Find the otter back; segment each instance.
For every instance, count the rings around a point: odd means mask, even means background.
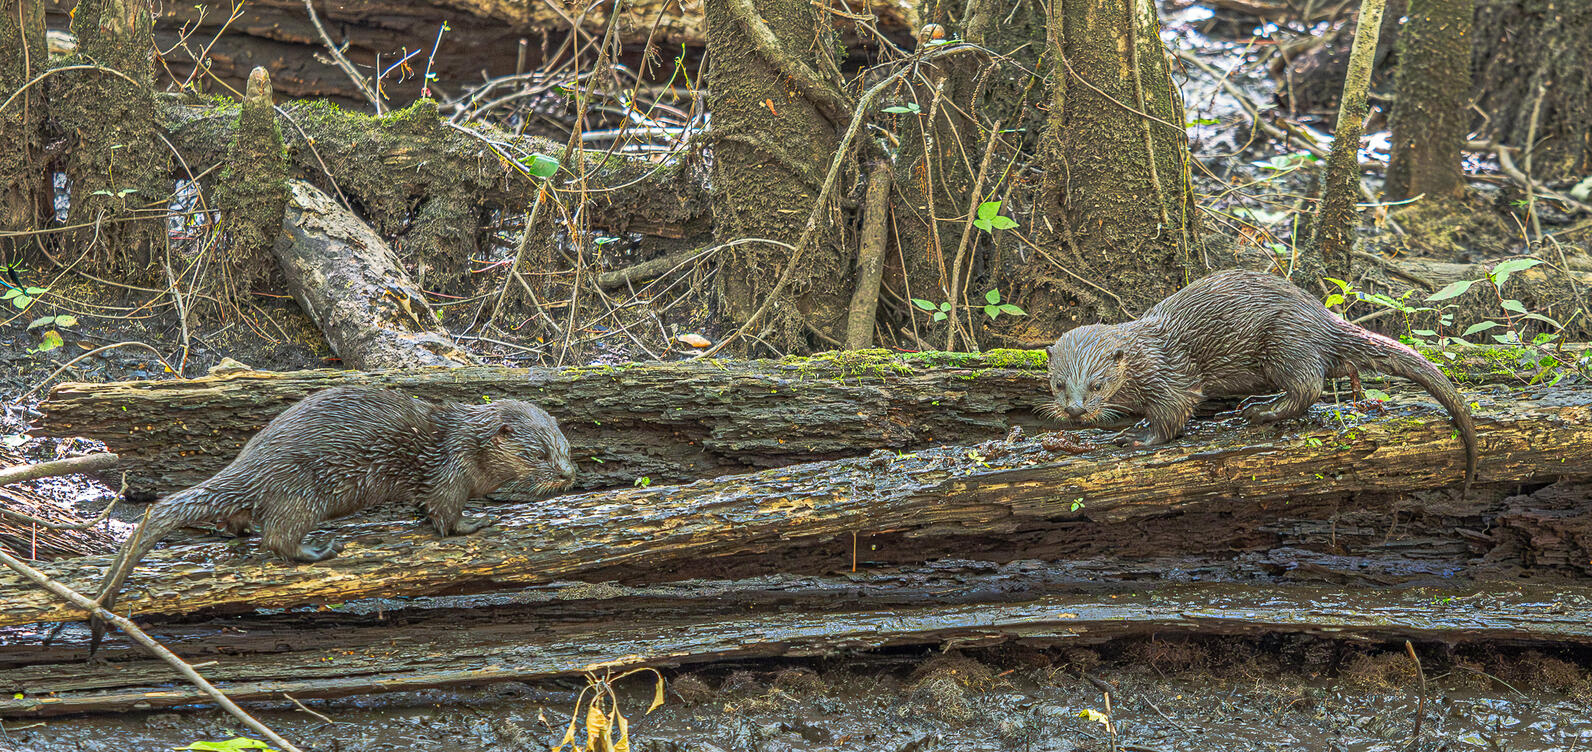
[[[1475,478],[1477,459],[1476,435],[1468,408],[1447,376],[1411,348],[1343,320],[1286,280],[1264,273],[1238,270],[1215,273],[1195,282],[1150,308],[1140,319],[1123,324],[1082,326],[1068,332],[1049,348],[1049,373],[1055,401],[1045,409],[1084,422],[1102,424],[1142,417],[1145,427],[1125,430],[1117,439],[1123,443],[1160,444],[1179,436],[1197,404],[1208,397],[1242,397],[1281,391],[1284,395],[1274,403],[1250,405],[1243,413],[1258,425],[1300,416],[1321,396],[1324,380],[1367,369],[1415,380],[1445,407],[1462,437],[1466,451],[1465,491]]]

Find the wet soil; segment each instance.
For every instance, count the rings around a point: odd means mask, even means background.
[[[1592,680],[1581,656],[1530,651],[1420,651],[1427,688],[1424,698],[1414,663],[1401,647],[1348,645],[1309,638],[1261,641],[1163,638],[1119,641],[1108,645],[1039,648],[1020,645],[946,652],[921,650],[811,661],[764,661],[686,672],[668,671],[663,705],[647,715],[655,684],[649,673],[616,681],[619,709],[629,720],[631,749],[659,751],[766,750],[1134,750],[1573,750],[1592,743]],[[563,680],[532,684],[506,683],[465,691],[430,691],[257,707],[260,719],[307,750],[408,750],[551,749],[563,737],[585,682]],[[7,723],[0,749],[32,752],[171,749],[201,740],[220,741],[239,735],[237,723],[217,710],[201,709]],[[1418,710],[1422,721],[1420,741],[1410,747]],[[584,748],[583,724],[576,741]]]

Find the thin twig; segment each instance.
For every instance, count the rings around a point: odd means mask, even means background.
[[[108,468],[114,465],[119,459],[118,455],[113,453],[99,453],[83,456],[0,469],[0,485],[65,474],[91,472]]]
[[[337,66],[342,69],[365,98],[372,103],[378,116],[383,115],[381,101],[373,89],[363,76],[341,51],[327,33],[313,7],[312,0],[304,0],[304,4],[311,22],[325,44]]]
[[[1427,689],[1425,676],[1420,660],[1410,640],[1404,642],[1407,653],[1414,663],[1420,684],[1418,702],[1411,741],[1408,746],[1412,749],[1418,744],[1421,734]]]
[[[111,349],[126,346],[137,346],[148,350],[154,354],[164,367],[180,380],[185,378],[179,371],[170,365],[158,350],[145,343],[133,341],[115,343],[93,349],[82,354],[65,363],[36,385],[12,400],[12,404],[18,404],[36,392],[73,364],[83,359]]]

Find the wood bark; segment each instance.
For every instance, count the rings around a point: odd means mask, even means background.
[[[1326,276],[1342,279],[1350,279],[1351,253],[1355,246],[1355,229],[1358,225],[1355,207],[1359,194],[1359,144],[1367,111],[1367,96],[1385,0],[1362,0],[1334,132],[1333,146],[1328,158],[1322,183],[1322,201],[1314,223],[1311,250],[1321,265],[1320,269],[1305,269],[1306,278]],[[1308,280],[1322,284],[1318,278]]]
[[[1388,201],[1398,201],[1424,194],[1434,201],[1461,196],[1466,190],[1460,150],[1465,141],[1470,119],[1472,25],[1475,8],[1474,0],[1410,0],[1405,27],[1399,37],[1399,64],[1396,78],[1397,96],[1390,118],[1392,141],[1385,193]]]
[[[1112,3],[1089,0],[1064,0],[1053,7],[1050,42],[1057,65],[1049,110],[1050,118],[1040,149],[1044,178],[1034,212],[1054,225],[1046,238],[1071,276],[1060,270],[1048,276],[1068,281],[1048,285],[1066,295],[1027,297],[1023,306],[1028,310],[1064,310],[1073,301],[1076,321],[1120,321],[1131,318],[1203,274],[1208,266],[1195,255],[1193,194],[1187,171],[1189,157],[1181,101],[1170,75],[1153,2],[1146,0]],[[1100,293],[1101,284],[1112,288],[1109,297]]]
[[[1032,413],[1049,395],[1043,351],[994,350],[980,355],[930,353],[893,355],[880,351],[833,353],[774,361],[635,363],[618,366],[514,369],[486,368],[377,373],[322,370],[284,373],[245,372],[180,381],[60,384],[43,404],[42,434],[100,440],[125,459],[106,479],[119,482],[123,471],[134,499],[168,493],[199,482],[224,466],[253,434],[278,413],[314,391],[344,384],[379,384],[434,401],[478,401],[486,397],[527,399],[558,417],[581,472],[577,488],[630,486],[643,476],[657,482],[689,480],[866,453],[878,449],[905,450],[945,443],[973,443],[1002,436],[1014,424],[1038,430],[1055,425]],[[1450,361],[1437,354],[1447,371],[1465,383],[1526,384],[1536,373],[1496,348],[1477,348]],[[519,498],[511,488],[500,496]]]
[[[309,182],[290,180],[288,208],[273,250],[293,296],[324,333],[331,348],[349,367],[365,369],[468,365],[474,360],[451,341],[422,292],[411,280],[391,248],[373,230]]]
[[[348,545],[337,558],[307,567],[262,560],[253,544],[210,544],[157,551],[136,572],[120,603],[137,614],[224,611],[511,588],[630,566],[640,579],[665,578],[674,566],[707,567],[742,554],[782,563],[791,551],[832,542],[869,544],[871,536],[895,536],[935,550],[929,558],[966,554],[969,539],[1004,539],[1082,524],[1145,524],[1170,515],[1305,503],[1352,494],[1408,492],[1460,484],[1464,456],[1444,414],[1426,409],[1339,428],[1346,422],[1315,413],[1324,423],[1235,430],[1211,423],[1194,426],[1186,439],[1165,448],[1096,451],[1074,456],[1053,440],[1002,442],[809,464],[676,486],[624,489],[493,507],[497,527],[474,535],[441,539],[411,521],[341,524],[336,535]],[[1553,387],[1525,394],[1473,392],[1482,452],[1480,487],[1585,479],[1592,474],[1592,387]],[[72,609],[12,576],[0,580],[0,626],[79,617]],[[86,558],[46,566],[46,574],[81,589],[99,581],[108,559]]]
[[[730,659],[818,656],[905,645],[978,646],[1019,639],[1031,644],[1088,645],[1128,635],[1175,632],[1236,635],[1317,634],[1368,640],[1410,639],[1454,643],[1484,641],[1563,645],[1592,643],[1592,589],[1582,585],[1498,584],[1395,589],[1333,586],[1178,583],[1084,590],[1064,581],[1033,585],[1052,571],[1034,563],[1004,567],[975,563],[837,577],[773,577],[731,582],[696,582],[644,589],[582,585],[544,589],[486,603],[451,600],[395,611],[379,612],[373,604],[350,604],[339,611],[159,627],[154,634],[186,659],[203,664],[207,678],[237,701],[323,698],[547,677],[640,666],[667,667]],[[112,642],[106,648],[107,666],[83,663],[79,644],[41,649],[27,640],[0,647],[0,717],[28,717],[182,706],[207,702],[195,688],[172,684],[170,668]]]
[[[42,0],[6,0],[0,3],[0,50],[8,51],[0,57],[0,90],[11,102],[0,108],[0,133],[7,134],[0,141],[0,233],[28,231],[41,226],[40,220],[46,216],[50,190],[43,158],[44,87],[36,85],[24,91],[25,87],[48,66],[45,39],[44,10]],[[31,253],[32,239],[25,237],[0,237],[0,261],[14,261],[36,255]]]
[[[702,3],[652,0],[575,7],[573,11],[551,3],[508,3],[491,0],[355,0],[315,4],[317,14],[350,60],[363,71],[392,65],[405,51],[424,50],[417,65],[438,74],[431,86],[451,93],[481,82],[482,71],[493,77],[515,74],[521,39],[528,39],[524,64],[527,71],[567,63],[568,51],[561,48],[576,23],[583,46],[603,37],[611,23],[615,23],[615,40],[622,53],[619,62],[635,70],[644,70],[643,52],[669,59],[688,46],[687,70],[695,70],[705,39]],[[253,66],[266,66],[280,91],[292,98],[326,98],[367,110],[370,105],[347,76],[327,59],[324,43],[308,18],[302,0],[262,0],[244,5],[241,14],[212,45],[208,44],[227,22],[233,6],[226,2],[204,0],[195,4],[159,6],[154,35],[174,81],[181,82],[193,74],[195,53],[206,48],[209,73],[197,79],[206,90],[220,90],[222,83],[240,92]],[[870,2],[835,2],[844,11],[832,15],[850,47],[864,49],[877,43],[868,31],[857,29],[848,16],[874,17],[870,25],[899,43],[907,44],[918,25],[916,5],[900,0],[874,0]],[[420,76],[392,73],[383,82],[383,91],[400,107],[420,94]],[[52,28],[64,28],[74,0],[40,0],[49,4]],[[439,36],[440,19],[446,18],[450,29]],[[671,66],[660,67],[666,78]]]

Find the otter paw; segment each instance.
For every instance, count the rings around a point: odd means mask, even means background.
[[[342,549],[343,543],[334,541],[324,546],[314,547],[305,544],[301,544],[293,560],[306,563],[315,563],[335,557]]]
[[[486,516],[474,518],[466,517],[461,516],[458,521],[453,524],[452,535],[468,535],[490,526],[496,523],[496,518]]]

